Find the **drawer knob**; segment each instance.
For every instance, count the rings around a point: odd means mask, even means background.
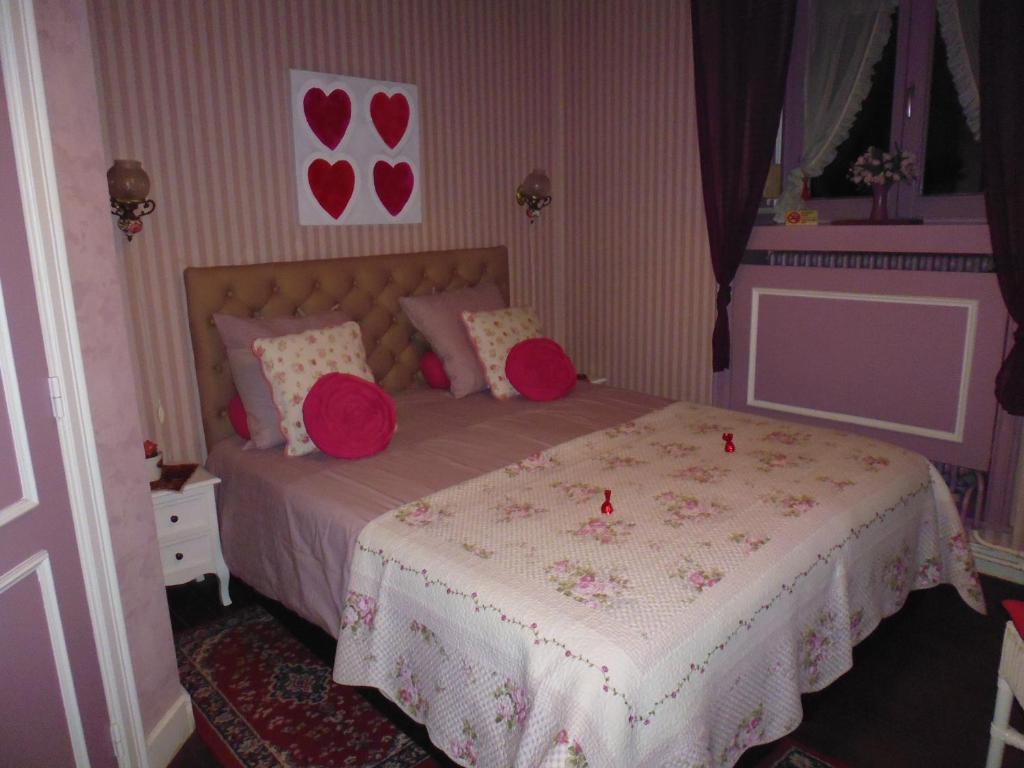
[[[175,559],[179,561],[182,560],[184,556],[183,553],[177,552],[179,553],[175,553]]]
[[[173,524],[178,522],[179,518],[177,515],[171,515],[170,518],[170,522]]]

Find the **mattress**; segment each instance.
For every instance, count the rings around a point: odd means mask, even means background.
[[[505,466],[576,437],[642,416],[669,403],[666,399],[615,388],[581,383],[569,397],[550,403],[534,403],[521,399],[498,401],[485,392],[455,400],[446,391],[415,389],[395,396],[398,430],[386,452],[360,461],[342,461],[320,454],[285,459],[280,448],[253,451],[238,437],[224,439],[211,450],[206,467],[219,478],[218,499],[223,553],[231,574],[337,637],[348,589],[348,568],[357,538],[366,525],[383,514],[413,500]]]

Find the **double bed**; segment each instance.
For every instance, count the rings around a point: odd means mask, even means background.
[[[977,579],[954,504],[936,470],[920,455],[863,437],[584,383],[567,398],[548,403],[494,400],[485,392],[460,399],[415,384],[420,346],[397,298],[493,281],[507,295],[507,260],[503,247],[374,257],[192,269],[185,276],[210,470],[222,478],[218,501],[224,554],[232,573],[338,638],[334,675],[339,683],[376,687],[427,728],[434,743],[460,765],[571,766],[731,766],[748,747],[782,737],[801,720],[800,694],[827,686],[850,667],[852,647],[901,606],[910,590],[950,582],[973,609],[984,610]],[[350,463],[319,454],[287,459],[279,449],[251,450],[232,432],[225,415],[233,387],[212,313],[280,315],[328,310],[334,306],[360,322],[373,374],[395,396],[399,427],[387,451]],[[600,513],[605,489],[612,491],[613,514]],[[735,453],[723,451],[726,432],[734,434]]]

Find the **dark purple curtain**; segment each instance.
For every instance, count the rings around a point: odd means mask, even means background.
[[[995,266],[1002,295],[1011,317],[1017,326],[1013,345],[996,378],[996,398],[1009,414],[1024,415],[1024,114],[1021,110],[1021,84],[1024,80],[1024,2],[1004,0],[982,0],[980,8],[980,58],[979,91],[981,106],[981,137],[986,209],[991,236]]]
[[[797,0],[692,0],[691,10],[697,117],[703,192],[713,268],[718,287],[716,319],[713,336],[713,371],[728,370],[730,357],[728,314],[732,282],[741,261],[759,206],[771,159],[783,103]]]

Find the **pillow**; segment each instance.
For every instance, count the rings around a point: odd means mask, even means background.
[[[317,448],[330,456],[346,459],[356,459],[370,456],[385,450],[396,430],[396,411],[393,399],[376,384],[346,373],[329,373],[324,375],[312,386],[302,405],[303,420],[307,433]]]
[[[248,421],[246,412],[240,396],[236,393],[229,403],[228,410],[228,417],[234,429],[239,436],[246,440],[251,440],[251,433],[248,425]]]
[[[434,351],[429,350],[420,357],[420,370],[429,386],[436,389],[450,389],[451,383],[449,378],[446,373],[442,361]]]
[[[244,405],[253,444],[258,448],[267,448],[282,444],[285,440],[279,429],[279,418],[273,399],[271,390],[263,376],[260,364],[251,351],[254,339],[298,333],[306,330],[340,325],[350,319],[340,312],[327,311],[304,317],[245,318],[222,314],[214,314],[213,318],[226,349],[228,362],[236,389]]]
[[[506,379],[525,398],[536,401],[550,401],[566,396],[574,389],[577,380],[575,368],[570,358],[556,342],[548,338],[534,338],[517,343],[508,354],[505,365]]]
[[[304,427],[302,407],[307,394],[320,377],[328,373],[340,372],[353,374],[369,382],[375,381],[367,363],[359,325],[351,321],[335,327],[309,330],[305,332],[275,337],[256,339],[253,343],[253,353],[260,361],[263,373],[272,390],[274,403],[279,415],[279,425],[286,442],[285,453],[289,456],[297,456],[316,451],[316,447]]]
[[[475,287],[429,295],[399,298],[399,303],[412,324],[427,340],[433,350],[440,358],[450,381],[453,396],[460,398],[487,388],[487,380],[461,321],[461,312],[468,311],[496,310],[507,306],[503,296],[496,285],[487,283]]]
[[[486,312],[462,311],[462,319],[484,371],[493,396],[498,399],[508,399],[518,394],[505,376],[505,362],[511,348],[519,342],[542,335],[540,323],[531,307],[519,307]]]

